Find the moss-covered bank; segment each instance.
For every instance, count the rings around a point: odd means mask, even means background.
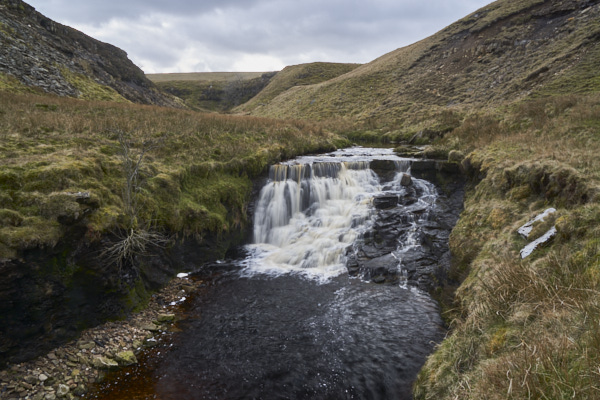
[[[152,291],[164,284],[177,271],[206,260],[222,258],[231,246],[242,241],[249,221],[247,209],[253,190],[253,183],[271,163],[300,154],[328,150],[346,143],[325,126],[309,123],[201,114],[194,112],[122,103],[94,102],[34,95],[4,93],[0,98],[0,305],[0,357],[2,361],[24,359],[75,334],[79,329],[109,318],[116,318],[143,304]],[[127,257],[117,258],[105,251],[126,240],[134,230],[152,239],[133,246]],[[127,186],[127,163],[139,161],[134,184]]]

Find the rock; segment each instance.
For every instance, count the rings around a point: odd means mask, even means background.
[[[400,184],[403,186],[410,186],[412,183],[412,178],[409,174],[403,173],[401,179]]]
[[[527,257],[532,253],[539,247],[547,244],[552,241],[557,232],[556,227],[552,227],[551,229],[547,231],[544,235],[525,246],[520,252],[521,258],[523,259]]]
[[[114,360],[104,356],[96,356],[98,357],[93,357],[91,360],[91,365],[99,369],[115,369],[119,367],[119,364]]]
[[[160,314],[157,316],[157,320],[160,324],[161,323],[173,322],[175,318],[175,315],[173,314]]]
[[[145,340],[143,344],[144,347],[149,348],[154,347],[158,345],[158,341],[154,338],[149,338]]]
[[[528,239],[529,235],[533,229],[534,224],[539,221],[544,221],[545,218],[556,212],[556,209],[552,208],[548,208],[542,213],[538,215],[516,230],[523,238]]]
[[[88,390],[85,385],[81,384],[80,384],[76,387],[78,388],[73,389],[73,394],[80,397],[85,395],[86,393],[87,395]]]
[[[376,209],[385,209],[389,208],[396,207],[398,203],[398,196],[396,195],[383,195],[373,198],[373,204]]]
[[[67,385],[61,384],[59,384],[56,393],[58,397],[64,397],[69,393],[70,389]]]
[[[137,364],[137,359],[134,354],[133,351],[129,350],[127,351],[123,351],[116,354],[115,358],[119,365],[124,366],[128,366],[130,365]]]
[[[77,345],[79,349],[84,350],[89,350],[93,349],[96,345],[93,341],[88,341],[84,342],[79,342],[78,345]]]
[[[140,325],[140,329],[152,332],[155,332],[159,330],[159,327],[155,324],[150,322],[148,323],[144,323]]]
[[[48,380],[48,376],[44,374],[40,374],[38,377],[38,380],[41,382],[46,382],[44,381]]]

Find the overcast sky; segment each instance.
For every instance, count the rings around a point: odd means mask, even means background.
[[[110,43],[126,51],[130,59],[146,73],[175,72],[265,71],[281,70],[284,66],[317,61],[366,63],[386,53],[425,38],[461,18],[492,2],[491,0],[199,0],[25,0],[41,13],[58,22],[75,28],[99,40]]]

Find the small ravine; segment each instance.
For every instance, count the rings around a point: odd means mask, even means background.
[[[440,195],[433,183],[411,176],[411,161],[394,156],[391,150],[355,148],[317,157],[304,157],[274,166],[255,206],[254,242],[239,250],[240,258],[200,266],[194,277],[205,282],[204,288],[185,305],[175,333],[169,334],[135,366],[124,369],[112,375],[86,398],[111,399],[411,399],[411,384],[426,358],[445,333],[437,304],[426,292],[441,278],[449,258],[446,240],[459,212],[450,210],[446,195]]]

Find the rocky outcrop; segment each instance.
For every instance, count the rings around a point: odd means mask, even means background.
[[[112,45],[98,41],[76,30],[53,21],[39,13],[32,7],[20,0],[0,0],[0,73],[14,76],[24,85],[62,96],[79,97],[102,100],[115,100],[120,97],[137,103],[180,107],[180,103],[175,98],[160,92],[151,81],[146,78],[143,72],[128,59],[124,51]]]
[[[446,280],[446,274],[450,266],[451,256],[448,244],[449,235],[457,220],[462,207],[464,192],[464,179],[459,169],[447,163],[427,160],[412,162],[411,169],[413,176],[404,173],[400,179],[401,191],[391,190],[373,199],[373,205],[376,210],[375,223],[346,251],[347,267],[350,275],[356,275],[376,283],[402,283],[430,291]],[[436,186],[434,191],[424,182],[418,179],[428,178]]]

